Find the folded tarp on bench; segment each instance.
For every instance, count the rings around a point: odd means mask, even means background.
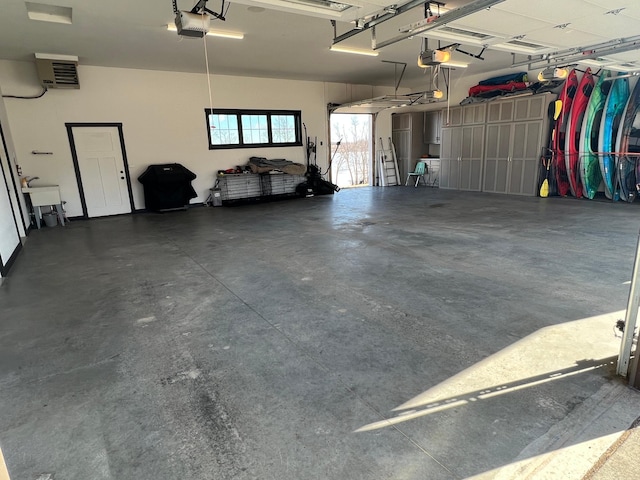
[[[283,159],[268,159],[260,157],[251,157],[249,163],[252,173],[267,173],[273,170],[278,170],[288,174],[297,175],[304,175],[306,171],[305,165],[293,162]]]

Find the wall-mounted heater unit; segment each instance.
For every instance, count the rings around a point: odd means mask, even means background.
[[[47,88],[76,89],[80,88],[77,68],[78,60],[78,56],[35,53],[36,65],[39,79],[42,85]]]

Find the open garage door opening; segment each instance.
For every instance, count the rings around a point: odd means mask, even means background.
[[[371,185],[373,149],[372,114],[341,114],[335,113],[330,115],[330,133],[332,162],[331,163],[331,177],[333,182],[342,188],[365,186]]]

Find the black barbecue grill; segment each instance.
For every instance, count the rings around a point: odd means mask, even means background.
[[[147,210],[158,211],[166,211],[182,209],[186,209],[189,203],[190,199],[198,197],[190,182],[196,178],[195,174],[180,164],[174,163],[172,164],[163,164],[151,165],[138,177],[138,181],[144,186],[144,192],[145,206]]]

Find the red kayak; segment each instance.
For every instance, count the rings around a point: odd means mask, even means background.
[[[469,89],[469,97],[477,96],[483,93],[494,91],[513,92],[528,89],[529,84],[525,82],[510,82],[510,83],[495,85],[475,85]]]
[[[556,111],[554,117],[555,121],[551,139],[551,148],[553,157],[553,161],[556,168],[556,178],[558,193],[561,196],[566,196],[570,191],[570,185],[567,173],[565,158],[566,130],[572,103],[577,91],[578,83],[577,76],[575,70],[571,70],[565,82],[556,102]]]
[[[594,87],[594,80],[590,68],[587,68],[580,81],[571,108],[566,129],[565,148],[565,163],[567,176],[569,181],[571,194],[575,197],[582,198],[583,194],[579,167],[580,163],[580,152],[579,143],[581,130],[586,109],[592,92]]]

